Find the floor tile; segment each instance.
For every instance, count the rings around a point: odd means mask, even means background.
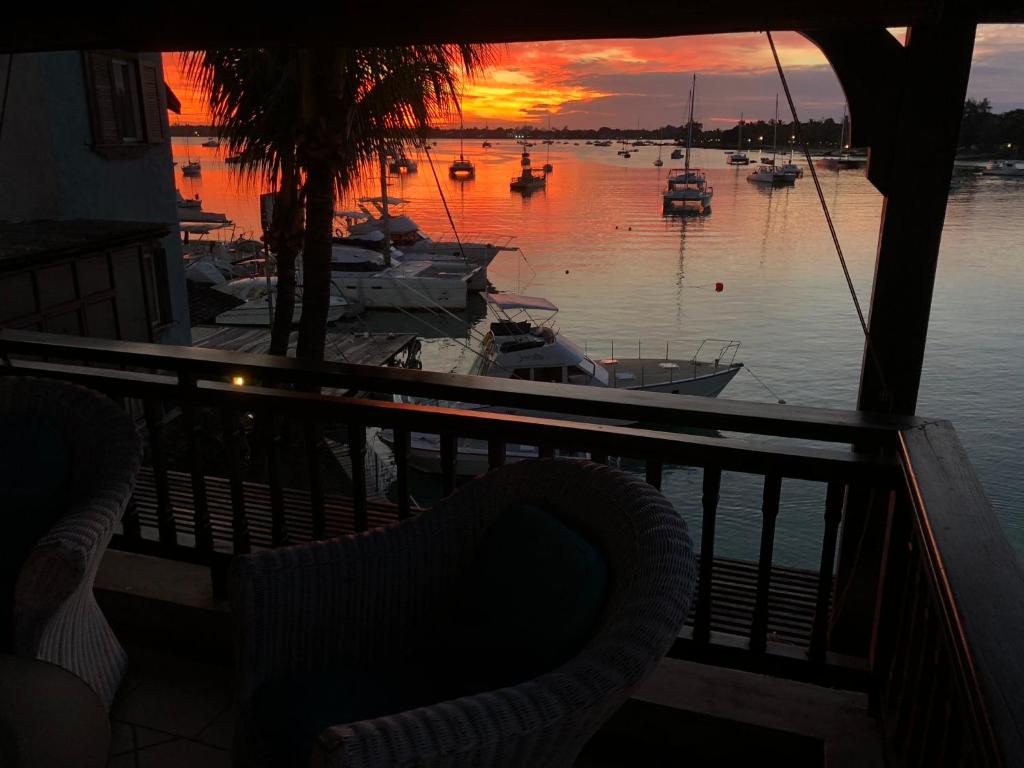
[[[230,706],[196,736],[194,740],[217,747],[230,750],[232,748],[235,720],[236,715],[234,706]]]
[[[138,758],[138,768],[231,768],[230,752],[183,739],[179,739],[174,741],[140,750],[137,754]]]
[[[135,744],[131,725],[114,719],[111,723],[111,738],[109,755],[113,757],[135,750]]]

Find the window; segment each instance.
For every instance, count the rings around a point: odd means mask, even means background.
[[[545,367],[541,368],[535,369],[535,381],[541,381],[559,383],[563,381],[562,375],[563,371],[563,367]]]
[[[163,103],[162,84],[158,64],[127,53],[112,54],[88,51],[84,55],[87,94],[92,121],[94,147],[99,150],[159,143],[163,141]]]
[[[173,322],[173,317],[167,271],[167,260],[166,251],[159,246],[152,250],[145,248],[141,255],[141,262],[147,313],[151,327],[156,330]]]
[[[140,115],[138,103],[138,86],[136,74],[135,63],[119,59],[112,59],[111,64],[113,85],[112,92],[113,104],[120,142],[128,143],[141,141],[142,137]]]

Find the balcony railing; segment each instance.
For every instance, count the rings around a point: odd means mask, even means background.
[[[0,330],[0,373],[55,377],[83,384],[125,400],[147,434],[147,465],[115,546],[211,565],[217,585],[230,555],[381,525],[416,513],[410,494],[409,442],[412,432],[439,435],[443,490],[456,487],[459,438],[486,440],[489,465],[503,464],[508,443],[536,446],[542,457],[563,450],[604,462],[615,456],[642,462],[647,481],[659,487],[667,464],[701,468],[702,480],[699,580],[694,610],[672,654],[814,680],[835,681],[869,690],[893,764],[1017,764],[1024,760],[1024,673],[1013,646],[1024,636],[1024,583],[1021,568],[1000,530],[951,426],[918,418],[895,419],[859,413],[350,365],[301,363],[291,359]],[[859,659],[832,653],[833,595],[851,586],[836,583],[836,562],[845,520],[863,516],[856,500],[868,495],[888,499],[882,565],[870,588],[876,608],[870,648]],[[824,488],[823,526],[818,569],[800,574],[772,566],[784,478],[818,483]],[[716,530],[723,471],[762,477],[760,559],[749,565],[715,558]],[[372,498],[366,486],[367,429],[381,427],[394,431],[395,502]],[[378,398],[398,394],[551,414],[535,417],[395,403]],[[772,633],[782,594],[801,594],[807,620],[780,640]],[[348,488],[325,476],[321,458],[330,440],[347,445]],[[596,421],[625,420],[658,428],[608,426]],[[679,429],[719,430],[719,437],[684,434]]]

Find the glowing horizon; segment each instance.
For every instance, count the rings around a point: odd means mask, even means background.
[[[769,119],[773,116],[775,93],[781,89],[769,48],[761,33],[646,39],[621,39],[519,43],[498,47],[496,63],[463,86],[463,114],[466,127],[546,126],[550,117],[553,127],[594,128],[654,127],[683,123],[691,72],[698,75],[696,118],[710,126],[734,126],[743,112],[745,120]],[[993,25],[979,27],[969,96],[990,98],[997,111],[1024,106],[1024,91],[1019,86],[1024,58],[1024,27]],[[798,33],[778,33],[774,36],[802,119],[840,118],[846,104],[838,81],[820,50]],[[182,116],[172,116],[172,122],[201,124],[210,121],[201,97],[182,76],[177,54],[164,54],[166,80],[182,102]]]

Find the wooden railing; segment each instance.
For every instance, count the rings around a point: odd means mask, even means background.
[[[415,432],[439,435],[443,491],[456,487],[459,437],[486,441],[489,466],[503,464],[508,442],[537,446],[539,456],[567,450],[602,462],[617,456],[641,461],[647,481],[659,487],[667,465],[698,467],[703,472],[699,577],[693,614],[672,653],[697,659],[869,688],[894,764],[1015,764],[1020,762],[1022,669],[1014,648],[1024,634],[1024,579],[950,427],[918,418],[893,419],[859,413],[337,364],[307,364],[288,359],[0,330],[0,373],[57,377],[105,391],[133,406],[147,434],[147,466],[116,546],[210,564],[218,584],[230,555],[366,528],[416,514],[410,495],[409,438]],[[864,513],[848,504],[851,489],[871,489],[890,500],[870,659],[849,659],[830,652],[836,554],[845,519]],[[786,575],[772,565],[784,478],[819,482],[825,491],[819,567],[812,575],[810,622],[806,635],[778,643],[769,632],[776,581]],[[720,584],[724,571],[715,556],[720,490],[726,470],[762,476],[762,526],[748,622],[723,631],[715,625],[721,591],[735,590],[735,583]],[[385,427],[394,433],[397,496],[391,505],[369,497],[364,480],[368,427]],[[356,394],[408,395],[550,413],[548,418],[402,404]],[[349,488],[333,489],[320,464],[325,431],[345,441],[351,468]],[[713,437],[681,433],[680,428],[718,429],[729,436]],[[647,428],[606,426],[595,419],[641,422]]]
[[[882,724],[892,765],[959,766],[1024,766],[1024,657],[1021,652],[1024,635],[1024,570],[1006,538],[951,424],[940,420],[904,430],[899,435],[899,455],[905,476],[906,492],[895,495],[887,523],[885,561],[879,581],[879,599],[872,658],[874,704]]]

